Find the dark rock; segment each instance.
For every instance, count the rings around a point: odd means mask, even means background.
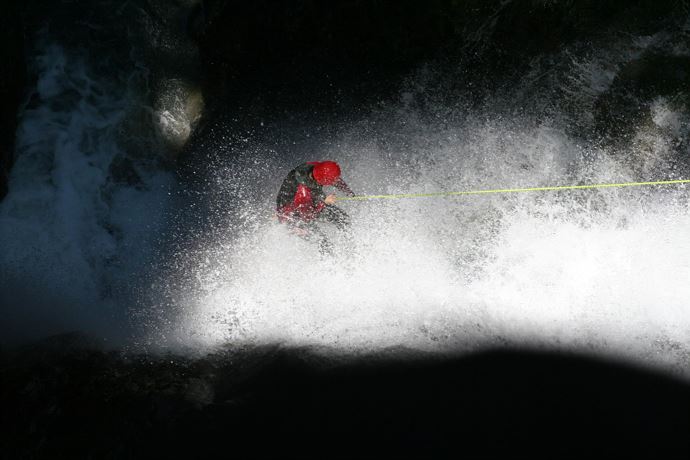
[[[231,2],[224,0],[205,0],[189,14],[188,31],[198,42],[205,70],[208,100],[223,101],[228,97],[244,102],[241,95],[253,96],[260,93],[270,107],[285,104],[329,107],[348,96],[361,103],[376,93],[385,95],[411,70],[423,63],[448,64],[454,73],[459,66],[470,74],[476,83],[482,80],[491,88],[528,69],[532,59],[557,52],[577,41],[605,42],[615,33],[652,34],[683,12],[682,2],[659,2],[619,0],[604,2],[594,0],[551,2],[536,0],[517,2],[498,0],[437,0],[422,2],[411,0],[373,2],[365,0],[340,0],[325,2],[310,0]]]
[[[287,350],[273,347],[212,355],[202,358],[136,355],[81,349],[70,336],[20,350],[6,351],[1,361],[0,426],[4,458],[171,457],[230,456],[240,458],[456,458],[460,456],[553,458],[603,456],[683,457],[690,455],[690,387],[684,383],[630,366],[575,356],[514,351],[484,353],[463,358],[387,356],[332,363],[305,350]]]
[[[212,385],[205,380],[198,378],[192,378],[188,380],[185,395],[185,399],[193,403],[198,407],[202,407],[211,404],[214,399],[214,391]]]
[[[660,97],[665,97],[678,109],[690,115],[690,57],[678,56],[649,53],[623,67],[617,75],[608,91],[597,100],[595,117],[600,133],[612,138],[627,138],[637,125],[644,124],[651,124],[651,104]]]

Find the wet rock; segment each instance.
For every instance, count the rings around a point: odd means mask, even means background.
[[[529,69],[531,61],[559,51],[575,42],[604,43],[617,33],[652,34],[683,12],[681,2],[632,2],[625,0],[602,2],[594,0],[551,2],[536,0],[518,2],[499,0],[453,0],[378,2],[354,0],[322,2],[311,0],[232,2],[221,0],[208,0],[198,3],[188,16],[188,32],[198,43],[203,62],[208,100],[221,100],[225,97],[241,98],[248,89],[260,89],[249,94],[262,93],[265,99],[272,93],[281,93],[268,104],[273,107],[278,103],[298,104],[306,98],[313,105],[333,106],[338,101],[371,95],[372,91],[384,94],[411,70],[424,63],[433,62],[435,67],[448,62],[450,72],[467,73],[473,81],[494,87]]]
[[[211,404],[214,399],[214,389],[210,383],[200,378],[192,378],[187,382],[187,386],[185,394],[185,399],[193,403],[197,407],[202,407]]]
[[[690,450],[684,435],[690,427],[690,391],[685,383],[618,364],[571,356],[513,351],[487,353],[461,358],[416,356],[400,350],[393,355],[363,357],[334,364],[306,349],[267,347],[195,358],[110,352],[90,348],[74,333],[22,349],[2,352],[0,374],[0,434],[4,458],[110,458],[234,456],[240,458],[349,458],[367,456],[378,458],[456,458],[459,452],[472,456],[582,457],[595,453],[635,453],[686,457]]]
[[[625,65],[616,76],[610,88],[597,100],[595,117],[598,129],[601,133],[610,138],[629,138],[634,132],[634,128],[641,124],[654,125],[654,104],[663,97],[674,110],[690,114],[690,57],[650,53]]]

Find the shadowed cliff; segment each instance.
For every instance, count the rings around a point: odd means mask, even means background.
[[[584,357],[514,351],[497,351],[456,358],[407,357],[401,352],[338,363],[306,351],[264,348],[212,355],[203,358],[157,357],[101,351],[81,335],[61,336],[2,356],[2,429],[5,458],[140,458],[148,455],[178,457],[221,455],[239,458],[373,458],[486,456],[573,457],[639,455],[666,459],[690,454],[690,388],[683,383],[644,370]]]

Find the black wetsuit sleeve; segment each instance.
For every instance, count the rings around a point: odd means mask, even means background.
[[[349,196],[354,196],[355,194],[354,193],[347,184],[342,178],[340,178],[332,185],[344,193]]]
[[[292,203],[295,194],[297,190],[298,183],[295,176],[295,170],[291,170],[288,174],[282,184],[277,197],[277,209],[280,209]]]

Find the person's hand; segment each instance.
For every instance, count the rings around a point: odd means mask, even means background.
[[[330,194],[324,199],[324,203],[327,205],[333,205],[336,201],[336,195],[334,194]]]

